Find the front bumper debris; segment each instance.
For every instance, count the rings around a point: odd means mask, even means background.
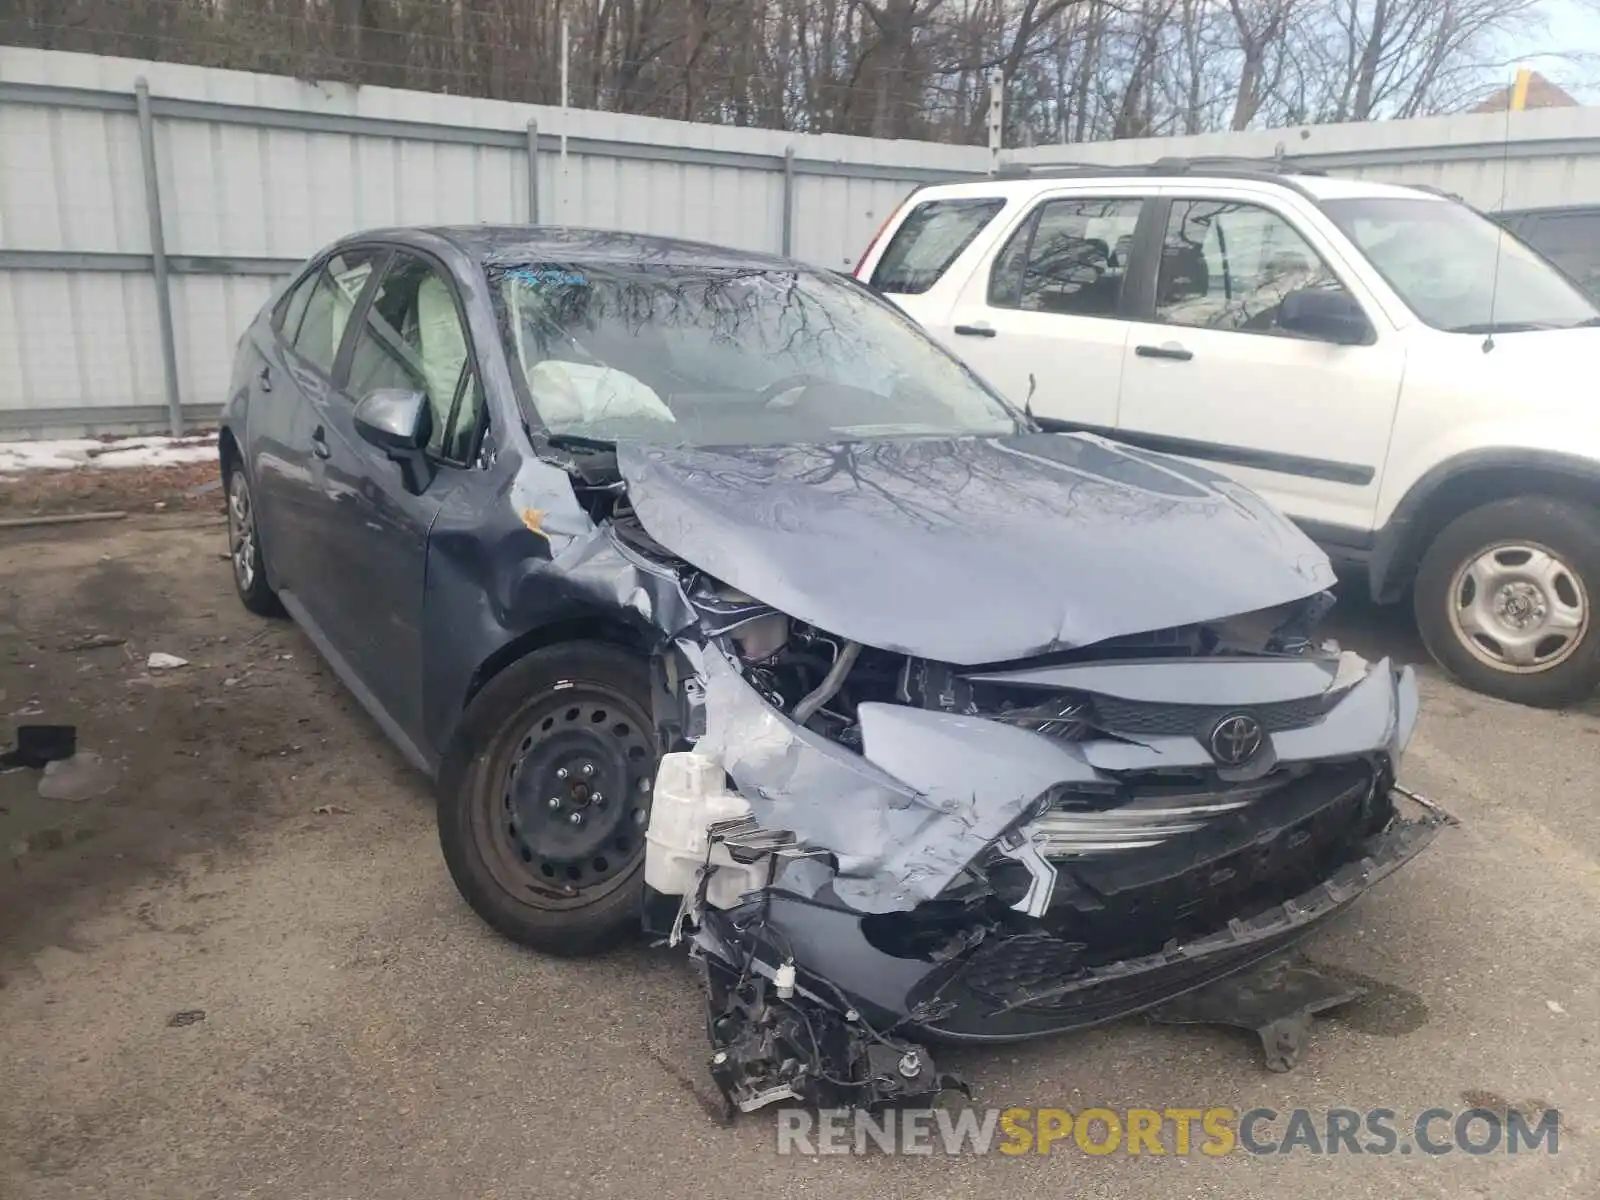
[[[1167,1024],[1221,1024],[1252,1030],[1260,1038],[1267,1070],[1286,1073],[1299,1063],[1314,1015],[1359,999],[1367,989],[1321,972],[1313,963],[1296,962],[1286,955],[1221,979],[1151,1009],[1148,1015],[1153,1022]]]
[[[1260,1031],[1270,1068],[1286,1070],[1297,1062],[1311,1014],[1354,996],[1324,988],[1302,968],[1291,970],[1279,962],[1297,943],[1423,850],[1451,818],[1433,805],[1415,820],[1399,818],[1359,847],[1357,855],[1307,891],[1198,938],[1135,958],[1084,968],[1075,947],[1026,920],[971,925],[951,933],[938,952],[913,959],[885,952],[881,918],[768,889],[733,910],[704,909],[692,950],[705,967],[712,1051],[711,1072],[732,1114],[788,1097],[821,1107],[867,1107],[892,1101],[927,1100],[944,1089],[966,1090],[959,1080],[938,1071],[927,1045],[945,1042],[1001,1042],[1064,1032],[1151,1010],[1156,1020],[1236,1023]]]
[[[1297,1058],[1311,1014],[1350,995],[1283,961],[1297,942],[1422,851],[1451,819],[1438,807],[1393,782],[1417,714],[1412,672],[1344,657],[1335,664],[1253,662],[1113,663],[995,674],[1010,685],[1090,691],[1099,719],[1126,723],[1129,732],[1074,740],[967,713],[861,700],[858,750],[794,722],[753,688],[734,658],[715,645],[682,644],[693,676],[682,727],[696,749],[664,760],[657,777],[646,866],[646,927],[675,943],[686,938],[705,975],[713,1075],[731,1114],[785,1099],[831,1108],[925,1101],[960,1082],[936,1069],[929,1045],[1009,1041],[1066,1032],[1141,1012],[1174,1021],[1223,1019],[1261,1032],[1271,1066],[1287,1069]],[[1222,767],[1195,732],[1240,709],[1261,715],[1263,750],[1237,771]]]

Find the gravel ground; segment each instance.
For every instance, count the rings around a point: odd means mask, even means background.
[[[1370,996],[1318,1025],[1306,1061],[1286,1076],[1266,1073],[1250,1040],[1235,1032],[1124,1021],[1081,1036],[950,1056],[984,1104],[1130,1107],[1388,1107],[1408,1118],[1430,1107],[1561,1108],[1560,1154],[1223,1157],[779,1157],[770,1111],[723,1129],[708,1119],[702,1014],[692,977],[677,956],[636,948],[584,963],[545,960],[495,939],[460,903],[439,859],[428,794],[289,625],[247,617],[231,594],[219,525],[212,506],[110,524],[0,533],[0,713],[69,721],[119,775],[115,788],[91,801],[43,801],[29,772],[0,775],[0,1198],[182,1199],[187,1197],[340,1198],[703,1196],[951,1197],[984,1194],[1061,1197],[1594,1197],[1600,1132],[1600,833],[1592,819],[1600,751],[1600,702],[1564,715],[1526,710],[1470,695],[1426,671],[1424,721],[1407,762],[1407,781],[1455,810],[1464,824],[1309,945],[1311,956],[1367,980]],[[1399,617],[1356,609],[1335,632],[1360,650],[1416,656],[1415,642]],[[145,669],[150,651],[179,654],[189,665],[162,673]]]

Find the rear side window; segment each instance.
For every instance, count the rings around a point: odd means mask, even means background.
[[[282,333],[300,356],[326,374],[331,375],[349,318],[373,268],[375,252],[368,250],[353,250],[337,254],[328,259],[300,287],[310,290],[301,319],[291,332],[287,310]],[[291,311],[298,301],[298,295],[290,303]]]
[[[286,340],[292,341],[298,330],[311,295],[316,285],[317,272],[313,272],[293,288],[280,302],[274,322],[275,326]]]
[[[871,284],[881,291],[902,294],[920,294],[929,290],[979,233],[1005,206],[1003,198],[963,198],[925,201],[913,208],[898,228],[873,273]]]

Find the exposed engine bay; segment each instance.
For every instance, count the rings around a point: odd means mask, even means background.
[[[1316,626],[1332,605],[1325,559],[1250,508],[1240,538],[1266,536],[1269,563],[1288,557],[1294,566],[1254,592],[1265,603],[1216,616],[1201,606],[1228,601],[1226,582],[1200,600],[1144,597],[1121,613],[1029,593],[995,601],[1015,628],[954,628],[949,606],[906,593],[895,622],[877,604],[856,619],[857,580],[829,579],[800,596],[786,579],[724,554],[716,516],[678,504],[665,470],[700,479],[709,456],[642,450],[636,463],[618,457],[627,485],[589,491],[609,555],[628,566],[616,589],[664,633],[655,661],[654,710],[662,749],[647,832],[645,926],[656,938],[687,946],[705,974],[712,1073],[731,1114],[787,1098],[827,1107],[923,1101],[961,1083],[938,1070],[930,1048],[942,1042],[999,1042],[1073,1030],[1195,996],[1188,1012],[1217,1012],[1216,988],[1272,970],[1303,936],[1421,851],[1449,817],[1396,782],[1419,703],[1411,669],[1366,661],[1317,638]],[[1300,975],[1279,1009],[1258,1004],[1252,1013],[1273,1066],[1293,1065],[1302,1021],[1340,997]],[[772,543],[813,528],[775,507]],[[1145,627],[1140,620],[1164,609],[1196,611],[1196,619]],[[1230,507],[1211,503],[1214,540]]]

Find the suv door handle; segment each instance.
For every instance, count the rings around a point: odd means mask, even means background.
[[[1176,342],[1169,342],[1160,346],[1142,345],[1136,346],[1135,354],[1141,357],[1169,359],[1180,361],[1189,361],[1194,357],[1193,353]]]
[[[991,326],[985,323],[977,324],[959,324],[954,326],[953,331],[956,335],[990,338],[997,336],[997,331]]]
[[[263,365],[258,374],[259,383],[262,391],[269,392],[272,390],[272,385],[270,365]]]
[[[319,425],[313,432],[311,436],[312,451],[318,458],[327,459],[331,456],[331,450],[328,444],[324,427]]]

